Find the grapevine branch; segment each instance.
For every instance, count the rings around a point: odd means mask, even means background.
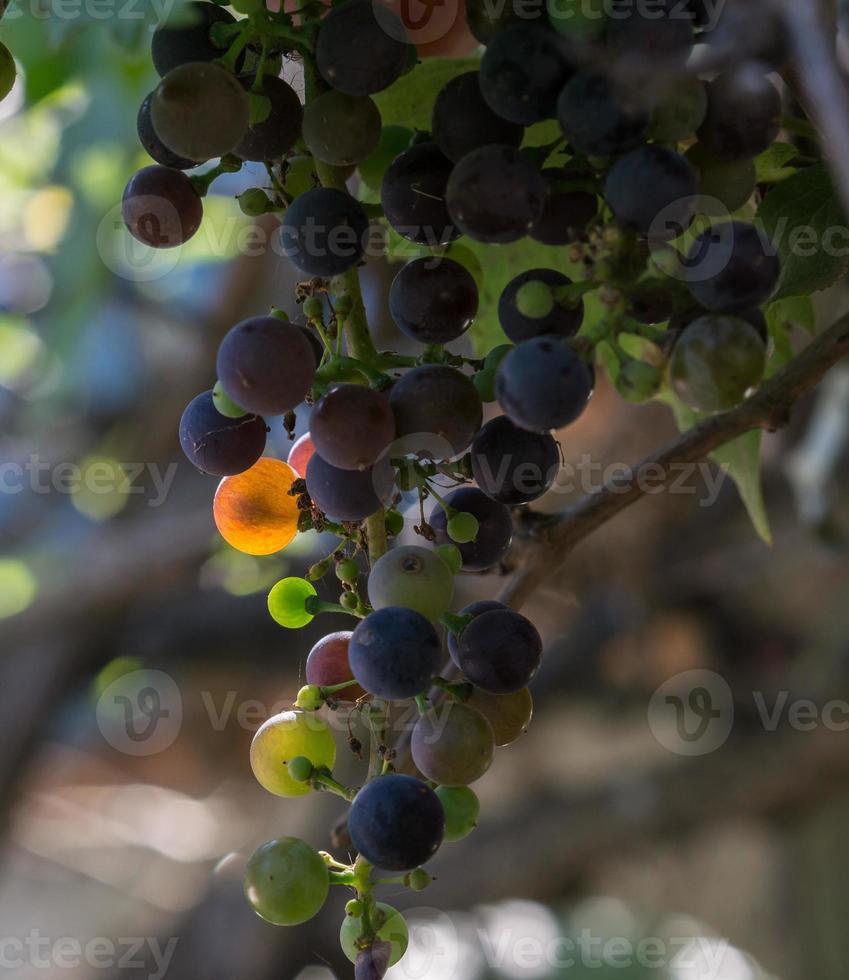
[[[758,429],[774,431],[788,424],[792,408],[800,397],[817,385],[828,370],[849,353],[849,315],[841,318],[809,344],[790,364],[768,381],[749,399],[733,410],[710,417],[683,434],[676,440],[636,465],[627,479],[587,495],[563,513],[559,521],[540,535],[526,562],[502,590],[500,599],[517,608],[524,604],[535,590],[561,566],[577,544],[608,521],[640,499],[645,493],[649,472],[652,488],[667,485],[674,476],[678,465],[697,462],[742,434]]]

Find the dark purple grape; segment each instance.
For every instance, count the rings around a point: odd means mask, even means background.
[[[555,337],[538,337],[519,344],[502,361],[496,377],[496,393],[498,401],[507,416],[518,426],[533,432],[545,432],[563,427],[575,421],[583,412],[592,394],[594,383],[593,372],[566,340]]]
[[[448,181],[445,197],[451,217],[461,231],[478,241],[493,243],[507,243],[519,240],[529,232],[542,213],[546,190],[545,180],[533,162],[513,147],[501,145],[491,145],[471,151],[457,163]]]
[[[764,233],[754,226],[743,222],[735,221],[713,226],[699,235],[693,244],[686,261],[687,282],[690,293],[700,306],[712,312],[733,313],[749,310],[763,304],[774,292],[780,276],[780,262],[773,246]]]
[[[687,160],[678,153],[657,145],[649,145],[637,149],[620,158],[609,171],[605,183],[605,198],[617,222],[624,227],[657,241],[669,240],[679,237],[689,226],[695,213],[699,186],[696,172]]]
[[[752,63],[748,63],[720,75],[707,85],[708,101],[707,113],[698,134],[701,144],[717,159],[727,161],[751,159],[763,152],[776,140],[781,128],[781,98],[776,88],[763,72],[762,66]]]
[[[494,3],[490,0],[464,0],[466,22],[473,36],[483,45],[489,45],[496,35],[508,26],[517,23],[524,23],[518,6],[511,3]]]
[[[304,325],[298,325],[301,331],[308,341],[312,349],[315,358],[316,368],[320,365],[324,354],[324,347],[321,341],[315,333],[308,327]]]
[[[218,378],[226,394],[238,405],[249,411],[268,416],[280,415],[296,407],[305,397],[313,383],[316,367],[313,349],[299,326],[271,316],[249,318],[232,328],[224,337],[219,348],[216,362]]]
[[[645,140],[650,124],[650,116],[642,94],[634,91],[626,92],[621,86],[617,87],[604,75],[580,71],[565,86],[558,100],[557,115],[564,135],[574,149],[591,156],[605,157],[626,152],[636,147]]]
[[[307,466],[306,484],[308,493],[316,506],[328,517],[343,521],[358,522],[368,518],[382,507],[388,497],[391,487],[384,486],[372,469],[362,470],[344,470],[333,466],[314,453]]]
[[[467,786],[481,778],[491,766],[495,751],[494,735],[490,724],[480,712],[458,701],[449,700],[432,708],[417,720],[411,736],[411,754],[416,767],[428,779],[443,786]]]
[[[402,700],[414,697],[426,691],[441,665],[441,645],[433,625],[421,614],[409,608],[390,606],[375,611],[362,620],[354,631],[349,644],[349,660],[353,675],[362,688],[377,697],[389,700]]]
[[[382,393],[356,384],[340,384],[318,400],[310,413],[309,430],[316,452],[332,466],[348,470],[364,470],[372,466],[395,437],[395,420],[388,398]]]
[[[505,505],[490,498],[477,488],[463,487],[445,496],[445,502],[453,511],[472,514],[477,520],[479,525],[477,536],[473,542],[457,544],[463,560],[462,569],[469,571],[483,571],[500,563],[506,556],[511,546],[513,534],[513,523],[511,513]],[[435,544],[446,544],[453,543],[447,532],[448,517],[442,507],[437,505],[430,514],[429,522],[436,535]]]
[[[438,851],[443,839],[445,818],[442,805],[433,791],[422,781],[408,775],[392,774],[373,779],[358,793],[351,806],[348,818],[348,829],[354,847],[367,860],[378,867],[394,871],[409,871],[425,863]]]
[[[308,103],[304,110],[303,125],[303,138],[314,158],[337,167],[347,167],[356,165],[367,159],[379,145],[382,129],[380,112],[374,100],[367,96],[353,96],[330,89]]]
[[[267,429],[263,419],[255,415],[247,415],[237,418],[225,417],[216,410],[211,389],[199,395],[187,406],[180,421],[179,436],[182,449],[190,461],[201,471],[217,476],[229,476],[241,473],[250,468],[260,457],[265,449]]]
[[[485,145],[499,144],[520,147],[524,133],[524,127],[520,124],[508,121],[495,113],[486,102],[481,91],[479,71],[471,71],[455,77],[444,86],[437,97],[434,107],[432,125],[433,139],[447,158],[456,162],[469,152]]]
[[[598,216],[598,200],[595,194],[580,190],[559,190],[557,184],[567,182],[569,178],[568,172],[555,168],[542,170],[542,175],[546,182],[546,194],[541,214],[530,230],[530,236],[541,244],[560,246],[572,243],[584,237],[588,226]]]
[[[554,335],[572,338],[578,331],[584,318],[584,301],[579,299],[577,306],[571,307],[558,303],[555,298],[553,307],[547,315],[536,318],[524,315],[517,306],[517,297],[521,289],[529,283],[540,282],[553,289],[571,285],[572,281],[563,274],[551,269],[531,269],[514,278],[504,289],[499,300],[498,313],[501,325],[508,338],[515,343],[543,335]]]
[[[484,53],[480,70],[480,88],[484,98],[492,110],[502,118],[521,125],[529,125],[554,116],[558,97],[564,86],[574,72],[574,67],[568,55],[568,50],[563,38],[550,29],[539,24],[522,23],[509,26],[495,35]]]
[[[476,389],[470,378],[452,367],[443,365],[423,365],[407,372],[391,389],[389,398],[395,417],[397,435],[401,437],[418,434],[435,435],[446,441],[457,455],[467,449],[482,423],[482,405]]]
[[[448,258],[421,257],[406,264],[394,279],[389,294],[390,312],[396,324],[410,338],[424,344],[446,344],[462,336],[471,325],[478,308],[478,290],[474,278],[462,265]]]
[[[270,113],[264,120],[250,126],[241,141],[235,146],[234,154],[244,160],[253,161],[268,161],[280,159],[291,150],[301,134],[303,111],[299,98],[293,88],[282,79],[266,74],[262,82],[262,94],[270,101]],[[253,76],[241,79],[246,88],[251,89],[253,82]]]
[[[542,654],[542,642],[539,633],[527,618],[511,610],[495,610],[478,615],[464,630],[457,645],[457,661],[466,678],[475,686],[490,694],[512,694],[526,687],[540,666]]]
[[[413,51],[407,40],[403,24],[388,7],[365,0],[348,0],[333,8],[321,24],[316,45],[316,60],[319,71],[326,82],[334,88],[348,95],[361,96],[370,95],[387,88],[408,69]]]
[[[463,233],[454,224],[445,201],[447,183],[452,171],[452,164],[434,142],[416,143],[398,156],[386,170],[381,186],[381,201],[386,219],[396,232],[409,240],[433,247],[451,242]]]
[[[639,322],[646,324],[656,324],[668,321],[674,313],[674,295],[662,281],[649,281],[643,283],[639,283],[628,289],[626,298],[628,315]]]
[[[553,484],[560,467],[560,453],[556,441],[549,433],[534,433],[518,427],[505,416],[500,416],[487,423],[476,436],[471,449],[472,472],[478,487],[489,497],[509,506],[524,504],[537,499],[547,492]]]
[[[234,24],[235,19],[230,12],[217,4],[193,0],[180,9],[178,14],[179,22],[172,26],[166,24],[158,28],[153,35],[151,46],[151,55],[154,66],[159,75],[163,76],[180,65],[191,62],[211,62],[224,55],[224,49],[217,47],[210,38],[210,29],[215,24]]]
[[[123,219],[130,233],[139,241],[154,248],[171,248],[183,245],[196,233],[201,224],[203,216],[203,205],[189,178],[180,170],[158,166],[149,166],[136,173],[131,179],[124,192],[122,204]]]
[[[187,170],[198,166],[199,162],[189,160],[174,153],[164,145],[157,135],[153,127],[151,119],[151,93],[142,102],[137,119],[137,130],[140,143],[151,158],[164,167],[180,170]]]
[[[510,608],[502,603],[495,600],[479,600],[468,605],[461,609],[457,616],[464,617],[476,617],[484,613],[495,610],[507,610]],[[457,658],[458,644],[458,638],[454,633],[449,631],[447,637],[447,644],[449,653],[453,661],[459,666]]]
[[[365,253],[369,231],[368,217],[360,204],[345,191],[322,187],[306,191],[296,198],[285,213],[281,229],[281,240],[284,252],[299,270],[310,275],[328,278],[339,275],[358,264]]]

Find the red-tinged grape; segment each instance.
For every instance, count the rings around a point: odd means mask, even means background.
[[[468,330],[478,310],[478,290],[474,278],[462,265],[448,258],[434,259],[427,256],[411,261],[401,269],[392,284],[389,296],[390,311],[395,322],[405,335],[423,344],[445,344],[457,339]]]
[[[371,910],[370,923],[378,939],[392,944],[389,966],[397,964],[406,952],[409,941],[408,928],[403,915],[391,906],[382,902],[376,902]],[[364,930],[362,916],[345,915],[340,931],[340,944],[345,955],[352,963],[356,962],[360,949],[358,942],[362,938]]]
[[[439,786],[435,791],[443,807],[445,818],[445,831],[444,840],[448,842],[455,842],[464,839],[477,827],[480,810],[480,803],[474,792],[466,786],[450,787]]]
[[[471,784],[483,776],[492,764],[495,749],[494,736],[490,724],[481,713],[461,702],[448,700],[431,709],[417,720],[411,736],[411,750],[413,761],[421,773],[430,780],[445,786],[463,786]]]
[[[308,464],[315,451],[315,447],[309,432],[302,435],[292,446],[289,453],[288,463],[300,477],[305,478]]]
[[[237,418],[229,418],[221,414],[215,406],[211,390],[197,396],[187,407],[182,416],[179,429],[179,438],[184,452],[191,462],[204,472],[218,476],[228,476],[244,472],[256,463],[263,453],[266,443],[266,425],[263,419],[255,415],[243,415]]]
[[[218,351],[216,366],[219,380],[227,395],[247,410],[266,416],[280,415],[296,407],[305,397],[313,383],[316,367],[313,349],[300,327],[272,316],[261,316],[246,320],[231,329],[222,341]]]
[[[297,536],[299,511],[296,498],[288,493],[298,475],[290,466],[278,460],[264,457],[243,473],[223,478],[217,489],[213,505],[213,513],[216,526],[224,540],[238,551],[256,556],[272,554],[285,548]]]
[[[316,452],[332,466],[347,470],[364,470],[373,465],[395,437],[395,420],[389,400],[383,393],[356,384],[340,384],[318,400],[313,407],[310,416],[310,432]]]
[[[244,879],[244,892],[253,909],[265,920],[276,925],[299,925],[314,917],[323,907],[329,891],[329,872],[324,860],[316,850],[304,841],[293,837],[285,837],[270,841],[258,847],[247,864]]]
[[[290,85],[282,79],[271,75],[264,75],[262,82],[262,95],[269,101],[269,113],[261,121],[250,125],[232,152],[241,159],[251,161],[271,161],[280,159],[292,149],[301,134],[303,111],[298,95]],[[242,77],[242,85],[251,90],[253,83],[253,76]]]
[[[513,743],[527,731],[533,715],[533,699],[529,690],[525,688],[511,694],[490,694],[476,688],[465,703],[480,712],[492,726],[496,747],[504,747]]]
[[[130,233],[140,242],[154,248],[174,248],[182,245],[192,238],[199,228],[203,218],[203,205],[190,180],[182,171],[160,166],[149,166],[134,175],[125,189],[122,204],[123,220]]]
[[[457,661],[466,678],[475,686],[490,694],[512,694],[526,687],[540,666],[542,654],[542,642],[539,634],[531,622],[522,615],[511,610],[494,610],[475,617],[462,633],[457,646]]]
[[[445,562],[434,552],[415,546],[402,546],[390,550],[375,563],[369,576],[368,585],[369,600],[375,610],[391,606],[404,607],[417,611],[431,622],[437,622],[449,608],[454,592],[453,576]]]
[[[491,144],[500,144],[516,147],[520,146],[524,133],[524,125],[508,121],[495,113],[485,100],[481,91],[480,72],[472,71],[455,77],[444,86],[437,97],[434,107],[432,125],[433,138],[446,157],[456,162],[472,150]]]
[[[403,700],[424,693],[439,670],[441,655],[441,646],[434,627],[423,615],[411,609],[399,607],[386,607],[369,614],[355,629],[349,645],[349,658],[354,677],[364,689],[375,696],[389,700]]]
[[[349,661],[349,645],[352,633],[347,631],[340,631],[328,635],[318,641],[309,653],[306,663],[305,671],[307,683],[321,687],[332,687],[345,682],[353,677]],[[355,701],[365,696],[366,692],[357,683],[333,693],[332,700]]]
[[[537,499],[547,492],[553,484],[559,470],[561,461],[558,445],[550,433],[535,433],[519,428],[504,415],[488,422],[476,436],[471,449],[472,472],[477,485],[487,496],[509,506],[524,504]]]
[[[259,728],[253,739],[250,752],[250,760],[253,773],[257,780],[268,792],[281,797],[299,797],[312,792],[309,783],[295,781],[289,773],[288,762],[299,757],[305,757],[317,768],[325,767],[331,770],[336,760],[336,745],[330,730],[317,713],[295,709],[271,717]]]
[[[422,781],[408,775],[392,774],[378,777],[361,789],[352,803],[348,819],[348,830],[355,848],[364,858],[380,868],[395,871],[409,871],[427,862],[437,851],[443,840],[445,819],[442,805],[433,791]]]
[[[513,524],[509,509],[503,504],[488,497],[479,489],[466,487],[455,490],[444,498],[446,505],[454,511],[471,514],[477,519],[479,526],[476,539],[472,542],[457,544],[463,558],[463,569],[469,571],[480,571],[493,567],[505,558],[512,542]],[[451,543],[447,528],[448,519],[442,507],[437,504],[429,518],[429,522],[435,533],[437,545]]]
[[[482,423],[482,404],[472,381],[458,370],[447,365],[423,365],[407,372],[394,386],[390,392],[390,401],[395,417],[397,435],[401,437],[417,434],[432,434],[446,440],[456,455],[467,449]]]

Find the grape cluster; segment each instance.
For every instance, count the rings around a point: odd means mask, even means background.
[[[658,0],[647,19],[636,4],[629,15],[600,23],[559,21],[555,5],[534,20],[477,0],[466,2],[467,26],[485,48],[477,69],[456,72],[435,97],[429,133],[383,124],[375,96],[413,69],[417,53],[392,9],[366,0],[303,4],[296,16],[239,0],[237,20],[219,3],[191,2],[186,19],[155,32],[151,56],[161,80],[140,107],[140,142],[155,162],[131,178],[123,199],[129,233],[153,248],[177,247],[201,227],[204,195],[214,179],[251,161],[264,163],[269,186],[249,188],[238,199],[246,215],[276,214],[287,256],[306,278],[297,288],[305,325],[274,309],[233,326],[218,348],[215,386],[191,401],[180,424],[180,445],[198,469],[221,478],[212,509],[227,544],[250,555],[272,555],[309,530],[334,535],[333,549],[301,578],[285,577],[268,594],[268,612],[283,628],[300,629],[325,611],[350,615],[352,629],[324,636],[306,658],[306,684],[291,709],[268,720],[253,740],[250,763],[261,786],[282,798],[329,790],[351,803],[346,830],[358,860],[348,865],[291,837],[265,843],[248,862],[244,892],[258,913],[273,923],[296,924],[317,913],[333,884],[353,889],[339,937],[359,976],[379,977],[404,954],[409,936],[401,915],[374,897],[373,865],[396,873],[414,891],[430,881],[422,867],[444,843],[468,836],[480,817],[473,785],[530,723],[533,706],[528,686],[540,666],[543,640],[527,617],[493,599],[454,610],[456,575],[500,572],[509,561],[516,513],[551,490],[561,462],[554,432],[576,423],[592,399],[599,359],[622,395],[643,402],[667,386],[697,412],[723,411],[739,403],[765,374],[768,337],[763,307],[774,293],[781,270],[773,247],[756,223],[728,219],[755,191],[755,159],[780,132],[780,100],[766,64],[752,59],[723,62],[728,34],[707,32],[701,4]],[[528,239],[561,250],[562,261],[516,269],[493,303],[506,342],[475,358],[445,348],[472,332],[486,297],[469,249],[452,245],[463,236],[480,250]],[[374,349],[356,271],[367,255],[374,216],[414,246],[414,257],[397,272],[388,294],[388,311],[402,333],[420,347],[410,356]],[[332,774],[338,748],[328,723],[338,711],[367,725],[376,747],[362,787],[343,786]],[[407,759],[385,737],[394,702],[416,705]],[[310,422],[285,462],[264,455],[269,427],[282,424],[293,439],[299,412]],[[689,67],[695,42],[713,45],[718,60],[707,83]],[[303,62],[306,106],[279,74],[282,55]],[[542,146],[531,128],[541,122],[559,134]],[[338,602],[319,597],[321,583],[337,590]]]

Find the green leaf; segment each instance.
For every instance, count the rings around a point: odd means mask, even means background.
[[[710,456],[734,481],[757,534],[767,544],[772,544],[772,535],[762,490],[761,473],[761,455],[762,431],[758,429],[740,436],[714,452]],[[680,432],[686,432],[708,416],[684,405],[670,389],[665,389],[660,399],[671,406]]]
[[[380,110],[383,125],[400,125],[426,132],[430,132],[433,108],[437,95],[444,85],[458,75],[478,69],[480,62],[477,58],[457,59],[444,59],[434,58],[422,61],[410,72],[398,79],[392,86],[373,97]]]
[[[771,376],[793,358],[795,354],[792,343],[792,333],[800,328],[810,334],[816,333],[816,313],[812,299],[808,296],[790,297],[772,302],[766,309],[767,327],[775,349],[768,366],[767,376]]]
[[[767,194],[760,208],[758,217],[777,248],[783,266],[776,299],[805,295],[828,288],[844,276],[849,268],[849,252],[845,238],[846,219],[836,195],[828,169],[823,165],[817,165],[790,176]]]
[[[755,159],[757,182],[761,184],[766,183],[779,183],[797,172],[797,168],[788,166],[789,162],[798,156],[798,148],[788,143],[776,142]]]

